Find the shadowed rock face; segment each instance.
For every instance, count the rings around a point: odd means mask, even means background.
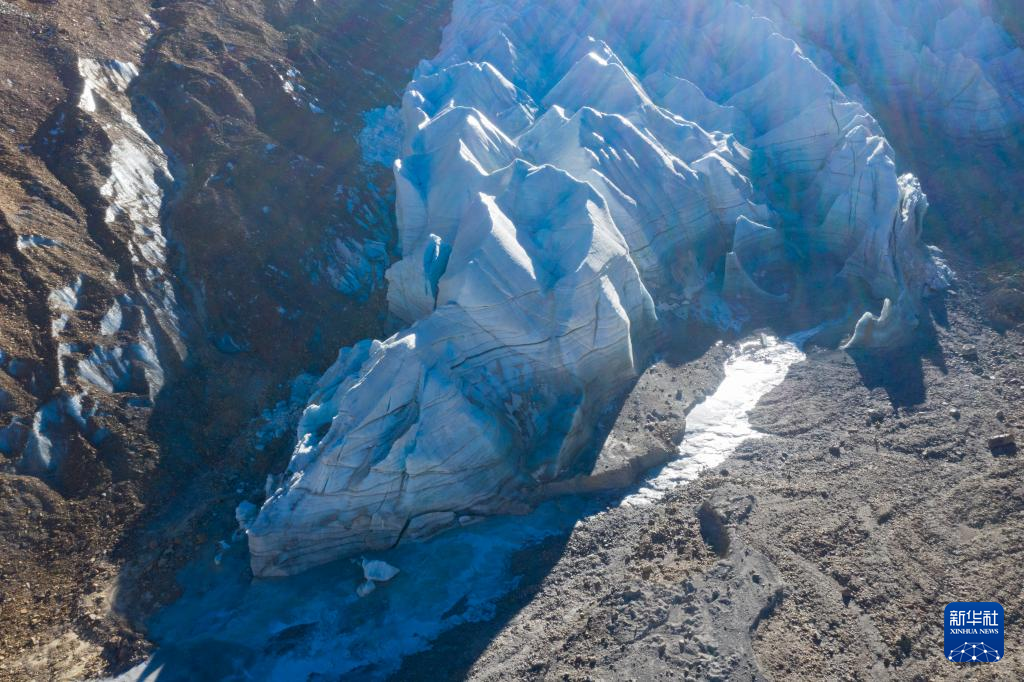
[[[654,335],[666,320],[716,316],[722,295],[779,306],[793,287],[834,288],[850,282],[889,302],[881,319],[860,325],[852,343],[874,347],[902,343],[916,326],[923,295],[946,284],[919,236],[926,202],[913,176],[898,177],[892,150],[874,119],[815,66],[772,22],[733,2],[694,8],[682,2],[606,3],[599,8],[522,1],[457,3],[439,55],[420,66],[403,99],[401,157],[395,165],[401,259],[387,271],[389,309],[411,325],[394,337],[345,349],[321,382],[301,422],[292,464],[248,532],[253,569],[258,575],[286,575],[355,551],[392,546],[403,537],[421,537],[469,516],[520,510],[539,485],[565,477],[591,437],[601,408],[647,365]]]

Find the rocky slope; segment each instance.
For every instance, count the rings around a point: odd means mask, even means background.
[[[333,348],[388,329],[380,304],[382,273],[394,249],[390,170],[363,158],[357,139],[368,110],[394,103],[419,55],[435,51],[446,3],[371,3],[358,9],[291,3],[61,3],[0,2],[3,65],[0,69],[0,213],[3,328],[0,332],[0,453],[4,455],[0,608],[4,614],[0,676],[72,678],[134,657],[138,638],[130,616],[153,608],[149,574],[171,571],[217,502],[225,478],[262,479],[272,451],[257,452],[262,409],[289,395],[291,380],[306,368],[321,372]],[[410,46],[405,59],[386,57],[373,48],[387,37]]]
[[[83,673],[77,661],[130,654],[119,617],[107,617],[103,589],[116,567],[110,555],[118,540],[118,530],[131,522],[143,504],[134,482],[153,469],[158,448],[145,427],[161,384],[181,361],[171,307],[161,295],[168,282],[159,222],[154,220],[166,168],[161,155],[131,115],[124,89],[152,28],[143,3],[82,3],[58,7],[25,3],[0,5],[4,60],[0,70],[0,231],[2,235],[2,366],[0,376],[0,451],[3,455],[0,549],[3,675],[47,677],[57,663],[70,676]]]

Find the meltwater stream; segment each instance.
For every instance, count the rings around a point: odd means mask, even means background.
[[[702,470],[722,463],[745,440],[761,435],[749,423],[749,414],[763,396],[783,381],[790,366],[806,357],[799,347],[808,334],[799,334],[785,339],[765,335],[741,343],[725,366],[725,377],[715,392],[692,410],[686,417],[686,433],[678,457],[650,475],[642,484],[638,491],[623,500],[625,505],[644,505],[661,498],[670,490],[697,477]]]
[[[363,573],[355,561],[342,561],[285,579],[251,580],[243,543],[236,543],[216,566],[211,556],[197,561],[179,575],[185,594],[153,618],[149,632],[160,648],[150,660],[122,676],[122,680],[170,681],[210,679],[276,681],[354,677],[380,680],[397,671],[403,657],[426,649],[432,640],[459,624],[493,619],[500,601],[519,581],[512,565],[515,555],[549,537],[567,535],[579,519],[608,510],[608,499],[565,497],[545,503],[526,517],[498,517],[444,533],[426,542],[411,542],[373,556],[397,567],[401,573],[363,598],[355,594]],[[703,469],[720,463],[744,440],[757,435],[746,418],[759,399],[783,380],[790,366],[804,357],[796,337],[785,340],[763,336],[741,343],[725,367],[725,378],[718,390],[690,413],[679,458],[652,474],[622,504],[650,504],[672,488],[691,480]]]

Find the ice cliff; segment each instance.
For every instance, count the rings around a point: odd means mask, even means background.
[[[718,296],[750,306],[783,306],[796,287],[861,286],[886,305],[881,317],[865,314],[852,341],[865,345],[899,343],[915,326],[922,296],[943,281],[919,235],[927,203],[913,176],[898,177],[891,148],[874,119],[814,64],[777,24],[738,2],[629,1],[458,0],[438,56],[421,64],[403,99],[401,157],[395,164],[401,259],[387,271],[389,308],[409,326],[385,341],[365,341],[343,351],[321,380],[300,422],[294,457],[248,531],[254,574],[266,576],[294,573],[344,555],[391,546],[484,515],[524,509],[542,485],[574,472],[602,408],[643,369],[659,326],[666,317],[694,315]]]

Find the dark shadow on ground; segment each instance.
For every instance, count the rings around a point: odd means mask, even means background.
[[[493,640],[521,609],[529,603],[540,590],[545,578],[563,555],[571,534],[551,538],[536,545],[524,548],[513,557],[511,574],[518,578],[517,586],[498,602],[495,617],[485,622],[470,622],[457,626],[443,634],[431,644],[430,648],[405,658],[400,669],[388,679],[415,682],[437,682],[466,679],[471,668]]]
[[[909,347],[876,352],[864,350],[847,351],[857,367],[865,386],[870,389],[881,388],[885,390],[893,408],[904,408],[919,405],[926,401],[927,393],[924,377],[924,365],[925,361],[938,368],[944,375],[948,371],[943,353],[936,334],[936,325],[948,326],[944,297],[937,296],[928,301],[930,317],[922,320],[915,341]]]

